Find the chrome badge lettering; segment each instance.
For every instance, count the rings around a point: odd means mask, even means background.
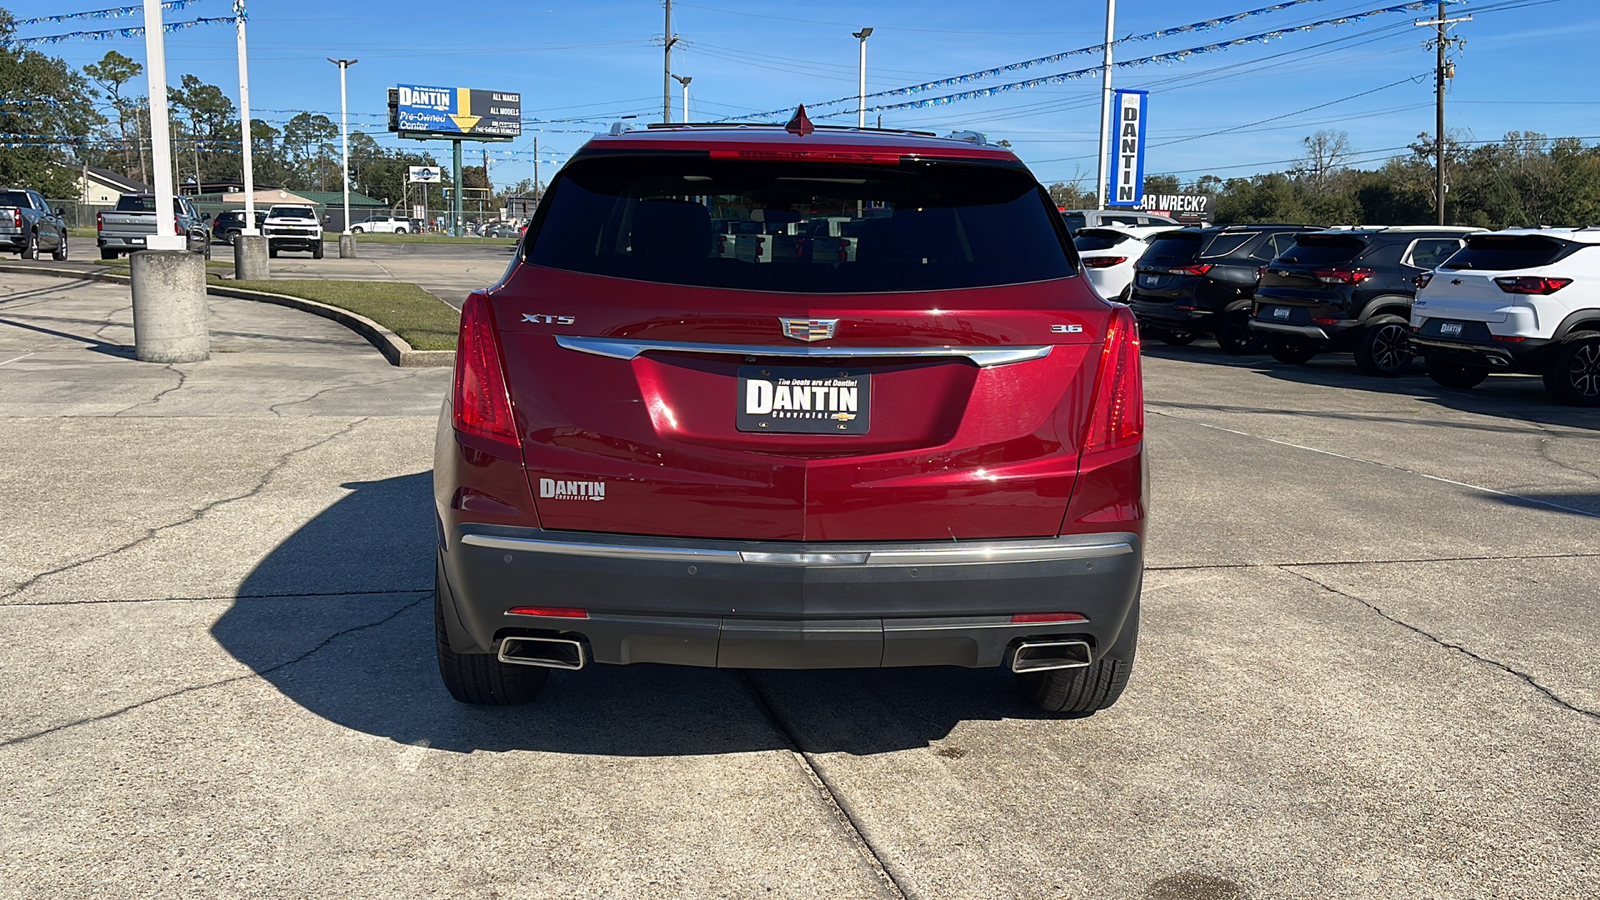
[[[1075,334],[1083,332],[1083,325],[1071,325],[1053,324],[1051,328],[1052,333],[1064,333]]]
[[[526,313],[522,315],[522,320],[529,323],[540,324],[571,325],[575,323],[575,316],[557,315],[529,314]]]
[[[600,481],[574,481],[539,478],[539,495],[540,499],[604,501],[605,497],[605,483]]]
[[[780,323],[784,336],[793,339],[808,342],[830,339],[834,336],[839,319],[779,318]]]

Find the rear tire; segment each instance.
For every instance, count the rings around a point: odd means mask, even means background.
[[[1220,348],[1229,355],[1248,355],[1261,352],[1264,342],[1261,336],[1249,328],[1250,313],[1246,308],[1225,313],[1217,329],[1215,337]]]
[[[1275,340],[1268,342],[1266,349],[1273,358],[1280,362],[1293,365],[1303,365],[1318,355],[1319,350],[1304,344]]]
[[[398,228],[393,232],[398,235],[403,235],[408,233],[406,228]]]
[[[1363,330],[1354,352],[1355,361],[1359,370],[1370,376],[1394,377],[1404,373],[1413,361],[1414,354],[1411,348],[1407,321],[1396,316],[1380,316],[1370,321]]]
[[[451,649],[444,617],[444,607],[449,589],[441,561],[436,568],[436,586],[434,610],[436,649],[441,678],[452,697],[459,702],[468,704],[504,706],[524,704],[534,699],[547,683],[549,672],[547,668],[504,664],[490,654],[458,654]]]
[[[39,258],[39,250],[38,233],[35,231],[30,233],[27,242],[20,253],[20,258],[26,260],[33,260]]]
[[[1482,383],[1488,376],[1489,370],[1485,367],[1452,363],[1425,358],[1425,366],[1428,376],[1437,384],[1446,388],[1461,390],[1471,389]]]
[[[1569,335],[1543,373],[1544,383],[1549,394],[1560,403],[1571,406],[1590,407],[1600,406],[1600,332],[1586,332]]]
[[[69,258],[68,235],[64,230],[60,236],[60,240],[52,255],[54,260],[59,261],[65,261]]]

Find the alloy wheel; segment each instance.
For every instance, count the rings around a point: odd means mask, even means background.
[[[1574,392],[1583,397],[1600,397],[1600,342],[1590,342],[1580,347],[1573,355],[1568,374],[1571,386]]]
[[[1411,353],[1406,328],[1397,324],[1389,324],[1381,327],[1373,338],[1373,357],[1382,369],[1392,371],[1401,368],[1410,361]]]

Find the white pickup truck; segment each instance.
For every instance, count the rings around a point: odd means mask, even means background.
[[[309,251],[314,259],[322,259],[324,255],[322,226],[314,207],[303,205],[285,205],[272,205],[263,224],[262,230],[268,241],[269,256],[275,258],[281,250]]]

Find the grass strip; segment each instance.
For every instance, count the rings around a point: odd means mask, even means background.
[[[127,269],[131,267],[131,258],[119,258],[115,260],[90,260],[91,264]],[[206,268],[231,270],[235,267],[233,263],[218,260],[207,260],[205,264]]]
[[[460,312],[431,294],[410,283],[319,280],[227,281],[216,282],[226,286],[292,296],[338,307],[374,320],[397,334],[416,350],[455,350]]]
[[[518,241],[514,238],[456,237],[451,235],[432,233],[416,234],[362,233],[353,235],[358,243],[421,243],[498,245],[511,246]],[[338,232],[324,231],[323,239],[325,243],[337,243],[340,236]]]

